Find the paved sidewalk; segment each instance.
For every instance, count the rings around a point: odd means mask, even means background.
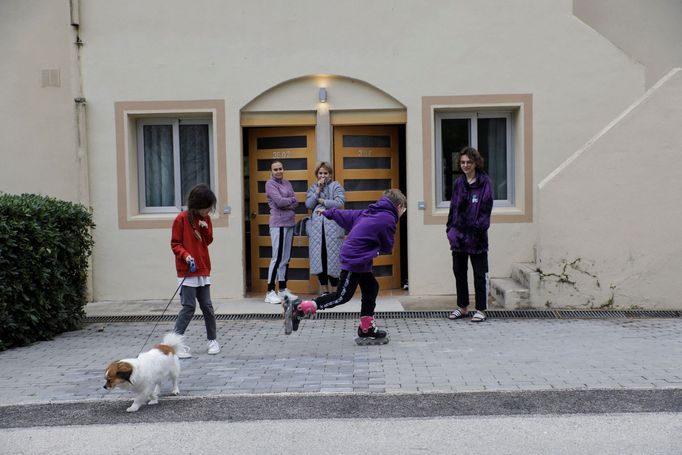
[[[385,346],[359,347],[353,341],[357,321],[351,319],[303,321],[299,332],[286,337],[280,320],[242,320],[218,322],[218,337],[224,350],[217,356],[206,356],[205,333],[202,321],[192,321],[186,334],[195,357],[182,361],[181,396],[214,396],[218,395],[346,392],[387,393],[614,389],[682,389],[682,319],[542,320],[493,319],[481,324],[443,319],[381,319],[378,324],[390,332],[391,342]],[[130,393],[123,391],[106,392],[103,388],[103,370],[111,360],[136,355],[152,329],[153,323],[88,324],[83,330],[63,334],[54,340],[0,352],[0,404],[52,402],[89,399],[130,400]],[[164,333],[172,329],[172,322],[159,323],[147,347],[157,343]]]

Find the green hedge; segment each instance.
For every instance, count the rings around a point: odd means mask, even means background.
[[[80,328],[86,303],[88,260],[94,244],[91,233],[94,226],[91,212],[82,205],[33,194],[12,195],[0,193],[0,350],[15,346],[26,345],[35,341],[49,339],[62,332]]]

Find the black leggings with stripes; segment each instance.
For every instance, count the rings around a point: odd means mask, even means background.
[[[343,269],[340,274],[338,286],[336,292],[321,296],[314,299],[319,310],[328,309],[348,302],[353,296],[359,284],[361,291],[361,316],[373,316],[376,305],[376,300],[379,289],[379,285],[372,272],[350,272]]]

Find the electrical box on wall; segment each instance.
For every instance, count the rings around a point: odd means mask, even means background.
[[[41,87],[61,87],[60,76],[60,69],[41,69]]]

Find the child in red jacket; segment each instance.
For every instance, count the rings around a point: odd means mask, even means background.
[[[178,334],[183,335],[194,314],[197,300],[204,317],[207,335],[208,354],[214,355],[220,353],[220,347],[216,337],[216,320],[210,296],[210,277],[211,265],[208,247],[213,241],[213,232],[211,219],[209,215],[216,208],[216,196],[206,184],[199,184],[190,190],[187,203],[187,210],[180,213],[173,222],[171,242],[171,248],[176,258],[176,267],[182,306],[177,318],[174,330]],[[188,348],[176,354],[180,358],[189,358],[191,355]]]

